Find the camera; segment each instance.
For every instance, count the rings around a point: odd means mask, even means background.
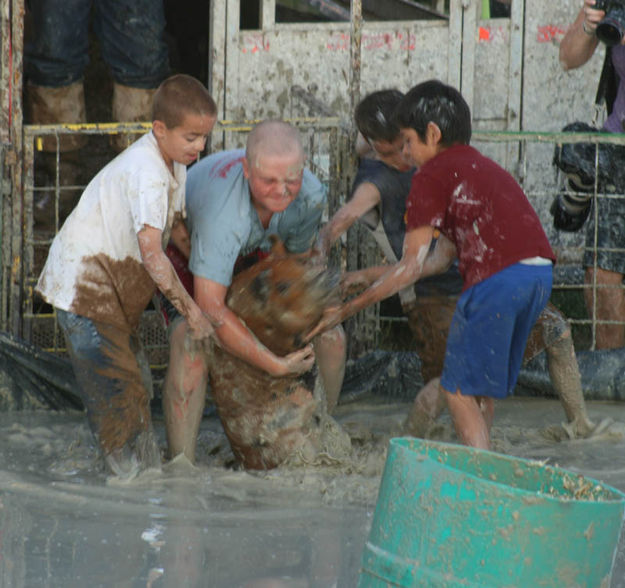
[[[597,38],[607,46],[614,46],[620,44],[625,34],[625,0],[596,0],[594,8],[598,10],[602,10],[606,13],[604,17],[597,26],[596,31]]]
[[[569,189],[565,188],[555,197],[550,208],[550,212],[553,217],[553,224],[555,229],[568,232],[575,232],[581,229],[588,217],[590,212],[592,200],[592,194],[578,193],[574,186],[569,183]]]

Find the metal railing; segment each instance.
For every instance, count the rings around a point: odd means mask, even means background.
[[[92,137],[90,147],[80,154],[86,160],[95,156],[100,168],[105,163],[109,136],[120,133],[130,136],[148,131],[150,124],[111,123],[75,125],[26,125],[23,132],[23,187],[22,191],[23,221],[18,225],[9,219],[16,214],[3,208],[3,243],[16,242],[7,231],[21,230],[21,250],[8,252],[3,246],[3,268],[20,263],[20,269],[12,268],[12,275],[19,277],[7,285],[7,271],[3,271],[3,291],[10,290],[9,300],[20,300],[19,306],[7,304],[7,297],[3,296],[2,314],[13,313],[6,324],[21,324],[21,336],[47,350],[63,353],[64,345],[53,310],[36,296],[34,287],[48,248],[64,217],[80,195],[85,183],[68,183],[63,175],[63,162],[66,155],[59,150],[46,156],[48,165],[52,160],[52,174],[40,174],[43,153],[37,149],[42,137],[82,134]],[[585,290],[598,291],[602,286],[596,283],[584,284],[581,263],[584,246],[584,230],[574,234],[558,234],[552,228],[548,208],[562,181],[550,164],[555,144],[587,141],[625,145],[625,136],[600,133],[551,133],[474,131],[473,143],[498,161],[508,161],[508,168],[518,180],[538,212],[558,255],[553,291],[578,296]],[[308,117],[292,119],[302,134],[310,167],[329,188],[329,217],[345,201],[353,175],[349,128],[337,117]],[[332,264],[347,269],[354,269],[376,261],[375,246],[355,227],[341,246],[334,248]],[[379,344],[380,331],[402,318],[381,315],[377,311],[353,325],[348,335],[358,340],[353,349],[356,354]],[[154,366],[163,366],[167,360],[165,332],[155,311],[147,310],[141,324],[144,343]],[[223,145],[243,147],[247,133],[256,121],[220,121],[213,131],[211,151],[219,150]],[[573,325],[590,330],[588,346],[594,348],[597,324],[625,324],[625,322],[599,320],[595,304],[588,316],[575,316],[569,319]],[[603,194],[596,191],[592,198],[600,204],[603,199],[625,197],[618,194]],[[41,202],[47,203],[49,216],[42,219]],[[600,249],[595,236],[595,256]],[[99,140],[99,147],[92,147]]]

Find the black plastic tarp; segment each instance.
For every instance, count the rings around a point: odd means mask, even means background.
[[[17,339],[6,333],[0,332],[0,411],[46,408],[56,410],[82,410],[82,403],[78,395],[71,365],[68,359],[44,351],[26,342]],[[345,378],[340,400],[342,404],[364,399],[382,402],[411,401],[423,383],[420,368],[420,361],[416,353],[376,350],[356,360],[350,360],[346,367]],[[585,398],[597,400],[625,400],[625,349],[597,351],[582,351],[577,353]],[[551,384],[546,363],[546,357],[543,352],[521,370],[516,393],[522,395],[553,397],[555,393]],[[154,406],[161,406],[157,388]]]

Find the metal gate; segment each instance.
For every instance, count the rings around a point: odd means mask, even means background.
[[[219,105],[222,120],[213,133],[212,150],[243,145],[245,134],[254,120],[271,116],[293,119],[305,135],[310,164],[328,185],[332,212],[342,203],[348,193],[354,168],[351,113],[359,96],[376,88],[393,86],[405,89],[425,78],[439,77],[459,87],[474,109],[474,143],[518,178],[539,213],[561,261],[556,289],[581,289],[579,270],[583,246],[581,234],[563,235],[552,230],[548,208],[560,182],[551,165],[554,144],[566,138],[557,131],[571,120],[588,120],[602,57],[600,50],[589,65],[570,73],[562,71],[557,58],[558,42],[578,9],[577,0],[548,3],[537,0],[513,0],[510,19],[481,20],[478,0],[450,0],[449,20],[364,22],[359,17],[360,1],[353,0],[353,17],[350,23],[314,24],[283,24],[274,22],[275,0],[261,0],[262,26],[257,32],[238,29],[239,0],[212,1],[211,7],[210,87]],[[0,141],[2,265],[0,327],[50,350],[63,349],[53,313],[38,301],[33,292],[39,265],[62,217],[60,210],[64,193],[83,186],[65,186],[59,170],[46,185],[33,174],[39,136],[72,133],[88,134],[95,140],[107,140],[108,134],[146,131],[143,125],[22,126],[21,82],[24,0],[0,0],[1,53],[0,74]],[[335,259],[349,269],[373,262],[377,254],[372,240],[355,227]],[[357,319],[349,337],[356,351],[376,345],[380,318],[374,308]],[[147,312],[142,328],[155,365],[166,362],[164,335],[154,313]],[[34,215],[39,197],[52,197],[54,219],[47,235],[35,229]],[[593,316],[578,319],[579,324],[596,328]],[[580,90],[592,87],[587,96]]]

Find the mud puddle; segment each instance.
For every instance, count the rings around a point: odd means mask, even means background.
[[[351,434],[355,450],[349,462],[338,462],[325,455],[318,463],[260,473],[248,473],[234,468],[229,448],[217,419],[205,418],[199,439],[197,468],[182,460],[167,464],[161,472],[147,472],[129,484],[104,477],[84,418],[80,413],[0,413],[0,585],[9,587],[159,587],[264,588],[353,587],[357,583],[361,551],[368,533],[384,463],[387,440],[401,422],[408,405],[360,404],[339,406],[337,418]],[[589,402],[589,415],[597,422],[607,416],[618,422],[608,426],[596,439],[557,442],[554,428],[564,417],[557,401],[523,398],[500,402],[496,405],[493,441],[496,451],[541,460],[575,471],[625,490],[625,404]],[[625,543],[620,540],[611,588],[625,588]],[[455,440],[449,420],[445,415],[432,438]],[[155,421],[161,446],[165,446],[162,423]]]

